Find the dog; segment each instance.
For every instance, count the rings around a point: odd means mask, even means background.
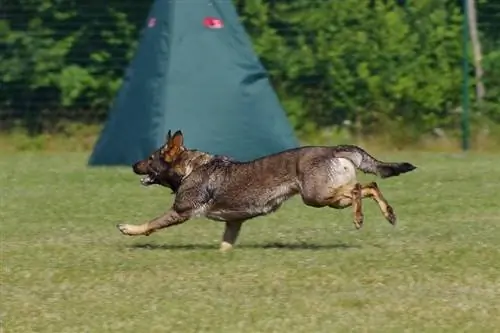
[[[225,156],[220,156],[185,147],[183,133],[179,130],[172,135],[168,132],[165,144],[148,158],[133,165],[133,170],[136,174],[143,175],[141,182],[144,186],[158,185],[170,188],[175,194],[174,204],[166,213],[146,223],[140,224],[118,224],[117,227],[123,235],[149,235],[161,229],[181,224],[195,217],[202,217],[226,223],[219,250],[226,251],[233,248],[239,235],[243,222],[275,212],[287,200],[296,195],[300,195],[304,204],[311,207],[330,207],[336,209],[342,209],[353,206],[353,222],[356,229],[360,229],[363,225],[362,198],[371,198],[377,203],[383,216],[392,225],[396,225],[396,216],[392,207],[384,197],[375,181],[364,185],[357,181],[356,170],[386,178],[400,175],[415,170],[416,166],[407,162],[392,163],[379,161],[360,147],[353,145],[325,146],[305,146],[294,148],[246,162],[237,161]]]

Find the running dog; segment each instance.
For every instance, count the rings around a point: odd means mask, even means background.
[[[183,134],[179,130],[172,136],[169,130],[165,144],[148,158],[133,165],[133,169],[136,174],[144,175],[140,182],[146,186],[156,184],[170,188],[175,194],[174,204],[166,213],[144,224],[118,224],[117,227],[123,234],[133,236],[150,234],[161,229],[181,224],[194,217],[205,217],[212,220],[226,222],[220,249],[224,251],[233,248],[244,222],[259,216],[263,216],[276,211],[288,199],[296,195],[300,195],[304,204],[311,207],[329,207],[337,209],[352,207],[354,225],[358,230],[363,224],[362,198],[371,198],[377,203],[383,215],[391,225],[396,225],[396,216],[394,210],[382,194],[377,184],[373,182],[363,185],[357,181],[356,170],[386,178],[395,176],[415,170],[416,166],[406,162],[391,163],[379,161],[360,147],[353,145],[325,146],[305,146],[284,151],[247,162],[235,161],[228,157],[213,155],[202,151],[186,148],[183,143]]]

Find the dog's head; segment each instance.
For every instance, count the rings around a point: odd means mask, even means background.
[[[183,135],[181,131],[177,131],[172,138],[171,141],[166,148],[160,151],[161,156],[172,177],[176,177],[181,180],[188,176],[198,167],[212,161],[214,157],[208,153],[193,149],[186,149],[183,144]]]
[[[178,131],[172,136],[169,129],[164,145],[155,151],[146,159],[136,162],[132,167],[134,173],[145,176],[141,178],[141,184],[145,186],[153,185],[155,184],[171,188],[175,192],[176,192],[183,177],[174,172],[174,171],[172,162],[186,149],[183,145],[183,136],[181,131]]]

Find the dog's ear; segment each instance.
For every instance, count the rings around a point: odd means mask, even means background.
[[[163,153],[163,157],[166,162],[171,162],[184,150],[183,141],[183,136],[182,132],[179,130],[174,133],[174,134],[170,139],[167,147],[164,151]]]
[[[165,146],[168,146],[169,142],[170,143],[172,135],[171,137],[171,130],[168,130],[168,132],[165,139]]]
[[[169,129],[166,135],[164,144],[161,146],[160,151],[160,155],[163,156],[165,151],[166,151],[171,144],[172,137],[171,134],[171,130]]]
[[[175,132],[172,138],[172,143],[171,141],[172,146],[183,147],[183,135],[181,131],[179,130]]]

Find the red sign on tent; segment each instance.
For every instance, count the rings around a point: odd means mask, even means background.
[[[223,23],[221,19],[218,19],[214,17],[206,17],[203,21],[204,26],[211,29],[218,29],[223,28]]]

